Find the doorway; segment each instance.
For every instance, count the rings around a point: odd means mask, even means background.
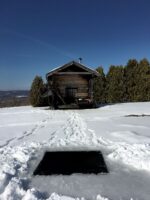
[[[74,87],[67,87],[66,90],[66,102],[69,103],[74,103],[76,99],[76,96],[78,89]]]

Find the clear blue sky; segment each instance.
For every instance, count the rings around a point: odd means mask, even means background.
[[[82,57],[85,65],[95,68],[98,66],[102,65],[106,72],[111,64],[117,65],[126,63],[129,58],[135,58],[138,60],[144,57],[150,60],[150,0],[0,0],[0,90],[17,89],[29,89],[31,83],[36,74],[44,78],[46,73],[55,67],[64,64],[69,61],[78,59],[78,57]]]

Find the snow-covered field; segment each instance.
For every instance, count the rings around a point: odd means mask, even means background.
[[[150,103],[128,103],[124,104],[118,104],[105,106],[97,109],[77,110],[48,110],[48,108],[36,108],[29,107],[6,108],[0,109],[0,200],[34,200],[38,199],[49,200],[150,200],[150,115]],[[43,155],[46,150],[50,151],[82,150],[101,150],[110,173],[106,175],[102,174],[97,175],[91,174],[87,175],[75,174],[68,176],[32,176],[33,172],[40,161]]]

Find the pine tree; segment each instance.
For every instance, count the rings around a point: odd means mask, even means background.
[[[106,80],[105,75],[103,71],[103,68],[101,67],[99,67],[95,70],[98,72],[100,76],[94,79],[93,89],[94,95],[94,100],[98,103],[105,103],[105,90]]]
[[[112,103],[123,102],[125,101],[124,97],[125,93],[124,76],[124,70],[123,66],[111,66],[109,69],[109,70],[106,77],[106,99],[108,103]]]
[[[126,101],[130,102],[135,101],[136,101],[137,92],[136,91],[136,81],[137,77],[136,79],[137,74],[135,73],[137,73],[136,70],[137,72],[138,63],[136,59],[130,59],[125,67],[125,84],[126,88],[125,97]]]
[[[43,99],[42,95],[45,89],[45,86],[41,77],[37,76],[36,76],[33,81],[31,86],[30,93],[30,101],[31,105],[35,107],[39,106],[43,106],[44,104],[44,97]]]
[[[145,58],[141,60],[138,65],[136,69],[135,84],[136,82],[135,91],[135,95],[136,93],[135,100],[138,101],[148,101],[149,99],[150,89],[149,91],[150,85],[149,86],[150,80],[150,64],[147,59],[145,59]]]

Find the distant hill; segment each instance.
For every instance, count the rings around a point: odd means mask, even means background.
[[[13,91],[9,90],[11,91],[0,91],[0,99],[5,99],[14,97],[18,98],[23,97],[28,97],[29,95],[29,91],[27,90],[11,90]]]
[[[29,91],[27,90],[11,90],[13,91],[9,90],[11,91],[0,91],[0,107],[7,107],[18,106],[29,105],[29,98],[28,100],[29,95]]]

